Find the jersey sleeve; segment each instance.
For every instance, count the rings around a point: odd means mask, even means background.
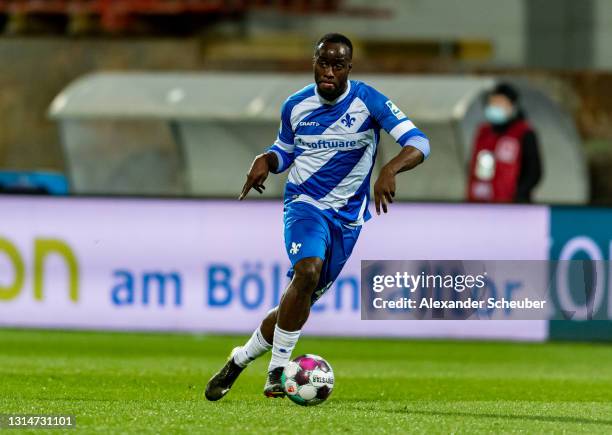
[[[395,141],[403,147],[410,146],[417,148],[423,153],[425,159],[430,155],[430,147],[429,140],[425,134],[419,129],[413,123],[391,100],[381,93],[370,87],[369,86],[368,91],[367,105],[371,114],[382,128],[393,137]]]
[[[282,173],[292,164],[295,159],[294,131],[293,131],[290,118],[291,114],[291,109],[288,101],[286,101],[281,108],[281,120],[277,138],[273,144],[265,150],[268,152],[273,152],[276,156],[278,161],[278,165],[276,169],[273,173]]]

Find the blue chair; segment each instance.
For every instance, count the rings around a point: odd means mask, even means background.
[[[68,195],[69,191],[68,182],[66,178],[63,174],[50,172],[22,171],[0,171],[0,194],[31,194],[54,195]]]

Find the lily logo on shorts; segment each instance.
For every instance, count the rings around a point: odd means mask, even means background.
[[[301,243],[291,242],[292,244],[291,248],[289,252],[294,255],[297,254],[302,245]]]

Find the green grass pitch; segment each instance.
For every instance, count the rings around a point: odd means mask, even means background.
[[[222,363],[232,347],[243,342],[244,337],[194,335],[0,330],[0,413],[55,413],[76,415],[77,432],[104,433],[382,433],[566,432],[612,433],[612,345],[551,343],[547,344],[319,338],[302,337],[295,354],[314,353],[325,357],[335,370],[336,386],[330,399],[321,406],[306,408],[298,406],[286,399],[266,399],[262,394],[268,357],[258,360],[245,371],[228,396],[220,402],[210,403],[203,398],[203,389],[207,380]]]

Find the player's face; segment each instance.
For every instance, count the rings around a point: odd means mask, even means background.
[[[328,100],[333,100],[342,94],[346,88],[349,73],[352,67],[351,60],[350,51],[347,46],[341,43],[323,43],[318,47],[313,60],[315,81],[319,94]]]

